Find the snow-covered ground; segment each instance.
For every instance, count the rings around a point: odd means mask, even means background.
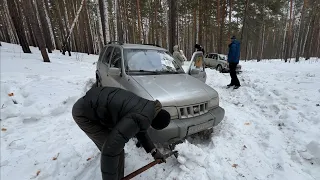
[[[210,69],[206,69],[208,76],[207,83],[219,92],[221,105],[226,111],[226,115],[223,121],[215,129],[210,140],[191,139],[176,147],[180,154],[178,160],[171,156],[165,164],[157,165],[138,176],[134,179],[168,179],[191,180],[198,179],[231,180],[235,179],[258,180],[271,179],[280,180],[315,180],[320,178],[320,62],[314,60],[297,63],[285,63],[280,61],[256,62],[241,62],[244,72],[238,76],[243,86],[237,90],[224,88],[230,81],[229,74],[222,74]],[[100,180],[100,153],[94,144],[78,127],[74,122],[71,115],[71,109],[74,102],[85,93],[94,80],[95,63],[97,56],[74,53],[72,57],[62,55],[57,51],[49,55],[52,63],[43,63],[38,48],[32,48],[33,54],[25,54],[21,52],[20,46],[3,43],[0,49],[1,61],[1,176],[2,180],[47,179],[68,180],[72,179],[87,180]],[[152,161],[152,157],[141,149],[136,148],[134,143],[131,139],[126,146],[125,175],[126,175]]]

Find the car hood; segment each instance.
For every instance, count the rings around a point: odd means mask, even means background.
[[[182,106],[200,103],[211,100],[210,99],[218,97],[218,93],[214,89],[197,79],[187,74],[171,74],[167,75],[159,75],[137,76],[131,76],[142,88],[144,88],[147,93],[155,99],[157,99],[161,102],[163,106]]]
[[[227,61],[219,60],[221,62],[226,63],[229,67],[229,63]],[[241,65],[239,64],[237,64],[237,67],[241,67]]]

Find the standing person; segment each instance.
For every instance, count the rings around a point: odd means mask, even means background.
[[[184,50],[180,50],[180,52],[185,62],[186,60],[187,62],[187,59],[183,51]]]
[[[152,101],[140,97],[131,92],[119,88],[109,87],[92,87],[87,93],[74,104],[72,111],[73,118],[77,124],[96,145],[101,152],[101,164],[102,180],[118,180],[124,177],[124,146],[131,138],[136,137],[147,153],[151,153],[155,160],[159,159],[160,163],[165,162],[164,156],[158,151],[148,135],[147,131],[150,126],[157,130],[163,129],[169,125],[171,117],[169,113],[162,109],[162,105],[158,100]]]
[[[204,49],[201,45],[197,44],[195,44],[195,47],[196,51],[202,51],[203,53],[204,56],[205,54],[205,53]]]
[[[184,58],[179,50],[179,49],[178,45],[176,45],[172,48],[174,49],[173,56],[177,62],[178,62],[180,66],[182,66],[185,59]]]
[[[234,89],[238,89],[241,86],[236,73],[236,69],[238,62],[239,64],[240,52],[240,43],[236,38],[234,35],[231,39],[231,44],[230,42],[229,47],[228,60],[230,73],[231,79],[231,83],[227,85],[229,87],[234,86]]]

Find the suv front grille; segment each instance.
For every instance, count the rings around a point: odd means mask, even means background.
[[[187,106],[183,107],[179,107],[179,115],[180,119],[182,119],[194,117],[199,116],[208,112],[208,103],[202,103],[202,104]]]

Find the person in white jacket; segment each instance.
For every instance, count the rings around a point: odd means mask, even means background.
[[[184,61],[187,61],[187,59],[183,51],[184,50],[180,50],[180,52],[182,56],[184,59]]]
[[[176,62],[180,64],[180,66],[182,66],[184,61],[185,61],[185,60],[182,54],[180,53],[178,45],[175,45],[173,48],[174,52],[173,53],[173,57],[175,58]]]

